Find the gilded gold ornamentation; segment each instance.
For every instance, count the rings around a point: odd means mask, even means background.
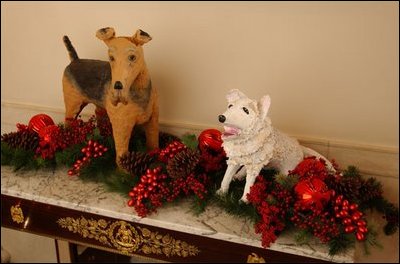
[[[16,206],[11,206],[10,210],[12,218],[13,221],[17,223],[23,223],[24,221],[24,216],[22,210],[19,205],[14,205]]]
[[[266,263],[265,259],[261,257],[259,257],[256,253],[251,253],[248,257],[247,259],[247,263]]]
[[[74,233],[78,233],[85,238],[92,238],[106,245],[111,246],[117,249],[121,252],[127,254],[135,252],[142,252],[146,254],[162,254],[168,257],[177,255],[183,257],[196,256],[200,251],[197,247],[180,240],[175,239],[168,234],[164,235],[160,234],[157,232],[153,232],[146,228],[137,227],[137,229],[128,223],[122,220],[111,223],[103,219],[97,220],[87,220],[82,215],[80,219],[74,219],[70,217],[65,218],[61,218],[56,222],[63,228],[65,228]]]

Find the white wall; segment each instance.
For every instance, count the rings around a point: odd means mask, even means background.
[[[96,30],[106,26],[114,27],[118,35],[131,35],[140,27],[154,38],[145,47],[146,60],[153,80],[160,92],[161,120],[204,125],[221,128],[216,117],[226,108],[225,95],[229,89],[238,88],[251,97],[258,98],[265,94],[270,94],[272,98],[271,118],[274,125],[290,135],[394,148],[398,151],[399,65],[399,50],[398,2],[390,2],[185,2],[5,2],[1,2],[1,90],[2,102],[22,103],[63,109],[61,78],[64,67],[69,63],[68,55],[61,39],[64,34],[68,35],[82,58],[106,59],[106,46],[95,37]]]

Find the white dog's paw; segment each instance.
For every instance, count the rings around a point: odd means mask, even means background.
[[[240,198],[239,202],[242,203],[248,204],[250,202],[246,199],[248,198],[246,196],[248,195],[243,195],[241,199]]]
[[[227,192],[227,191],[221,188],[216,191],[216,195],[220,196],[224,196]]]

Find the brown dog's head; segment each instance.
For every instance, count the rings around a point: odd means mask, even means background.
[[[108,27],[100,29],[96,32],[96,36],[101,40],[103,40],[109,49],[108,52],[111,69],[111,82],[110,86],[113,105],[117,105],[119,101],[126,105],[129,102],[127,101],[130,88],[137,77],[145,68],[144,55],[142,45],[146,43],[152,39],[149,34],[141,30],[137,30],[135,34],[131,37],[115,37],[115,32],[113,28]]]

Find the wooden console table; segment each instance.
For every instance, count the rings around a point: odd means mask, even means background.
[[[1,226],[70,242],[130,256],[138,255],[170,262],[260,262],[318,262],[326,261],[339,262],[354,262],[354,249],[345,254],[332,257],[328,255],[328,248],[318,242],[300,246],[295,244],[292,233],[284,232],[268,250],[261,247],[260,236],[254,233],[253,225],[250,221],[227,214],[221,208],[210,206],[200,216],[195,216],[190,210],[190,204],[186,201],[173,205],[168,205],[158,210],[158,212],[145,218],[138,217],[133,209],[126,205],[128,197],[123,197],[119,194],[106,191],[103,185],[92,182],[84,182],[75,177],[68,176],[65,170],[50,171],[14,172],[11,167],[1,166],[1,197],[2,201]]]

